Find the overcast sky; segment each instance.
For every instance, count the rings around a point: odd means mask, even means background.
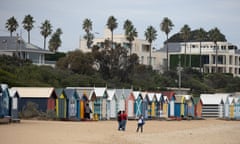
[[[158,32],[157,40],[153,44],[154,47],[159,48],[163,46],[163,41],[167,38],[160,29],[160,24],[165,16],[171,19],[174,25],[173,29],[170,33],[170,36],[180,31],[184,24],[188,24],[192,30],[202,27],[207,31],[215,27],[219,28],[222,33],[226,36],[228,42],[235,44],[240,48],[240,0],[117,0],[119,1],[111,0],[89,0],[85,1],[81,0],[5,0],[0,0],[0,36],[6,36],[10,35],[5,26],[7,19],[14,15],[20,25],[14,35],[17,33],[21,34],[23,38],[27,41],[27,32],[22,27],[22,22],[25,16],[29,14],[33,16],[35,21],[33,30],[31,32],[31,43],[35,44],[43,48],[43,38],[40,33],[40,28],[42,21],[49,20],[53,27],[54,32],[57,28],[61,28],[63,32],[62,39],[62,45],[58,50],[65,52],[74,50],[79,47],[79,38],[85,34],[82,28],[83,20],[87,18],[91,19],[93,23],[93,32],[96,32],[100,34],[95,34],[95,37],[102,37],[104,28],[105,28],[108,17],[112,15],[117,19],[118,27],[114,32],[118,34],[123,33],[123,24],[126,19],[131,20],[137,29],[139,38],[145,39],[144,32],[149,25],[153,25]],[[46,39],[49,40],[50,36]]]

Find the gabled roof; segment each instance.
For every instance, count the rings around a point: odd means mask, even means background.
[[[162,101],[161,97],[162,99],[162,94],[160,93],[156,93],[156,98],[159,103],[161,99]]]
[[[123,89],[123,94],[125,97],[126,98],[131,95],[132,89]]]
[[[150,93],[147,94],[147,95],[149,102],[152,102],[154,97],[155,97],[155,93],[150,92]]]
[[[215,94],[201,94],[200,97],[204,105],[205,104],[221,104],[221,102],[225,103],[227,99],[227,97],[231,96],[231,94],[227,93],[217,93]]]
[[[148,93],[146,92],[141,92],[142,99],[145,99],[146,98]]]
[[[31,44],[29,44],[22,39],[22,38],[15,36],[9,37],[11,36],[0,36],[0,53],[1,51],[6,52],[14,52],[18,50],[21,50],[23,52],[29,52],[40,53],[51,54],[54,53],[47,50],[45,50],[35,45]]]
[[[57,88],[56,87],[55,92],[58,98],[59,97],[65,92],[63,90],[65,89],[61,88]]]
[[[164,102],[166,103],[167,102],[168,104],[169,101],[167,96],[163,96],[164,98]]]
[[[175,99],[175,93],[172,91],[166,91],[162,92],[163,95],[168,97],[168,99],[169,101],[173,99]]]
[[[141,95],[141,92],[139,91],[133,91],[133,95],[135,100]]]
[[[96,87],[95,86],[94,91],[96,95],[96,97],[103,97],[104,96],[106,91],[106,87]]]
[[[54,91],[54,88],[52,87],[13,87],[10,89],[18,91],[20,97],[23,98],[50,98],[52,95]]]
[[[19,98],[20,97],[18,92],[16,91],[18,90],[9,89],[9,93],[10,97],[13,97],[11,98],[15,97]]]
[[[69,88],[72,89],[76,89],[77,92],[79,97],[80,97],[80,100],[84,94],[89,100],[91,98],[94,93],[95,95],[94,88],[95,87],[67,87],[68,90]]]
[[[78,99],[79,98],[75,89],[64,89],[64,91],[68,99],[74,97],[76,99]]]
[[[107,100],[112,100],[114,98],[116,90],[114,89],[109,89],[107,90],[108,96]]]

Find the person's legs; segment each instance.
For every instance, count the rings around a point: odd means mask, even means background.
[[[140,125],[138,124],[136,132],[140,131],[139,130]]]
[[[141,123],[141,132],[143,132],[143,125]]]
[[[125,131],[126,121],[127,120],[122,120],[122,130]]]
[[[121,128],[121,121],[118,121],[118,129],[120,132]]]

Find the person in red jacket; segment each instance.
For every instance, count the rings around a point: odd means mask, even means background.
[[[127,115],[125,111],[123,111],[121,115],[121,121],[122,125],[121,123],[122,129],[124,132],[126,130],[127,116]]]

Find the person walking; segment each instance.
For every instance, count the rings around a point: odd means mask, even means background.
[[[141,134],[143,131],[143,126],[145,123],[143,116],[144,115],[140,115],[137,123],[137,128],[136,132],[140,131],[139,130],[140,127],[141,129]]]
[[[118,130],[120,131],[122,128],[122,122],[121,111],[118,111],[117,119],[118,123]]]
[[[90,113],[92,113],[92,111],[89,105],[89,103],[86,103],[84,111],[84,116],[85,120],[90,120]]]
[[[126,112],[124,110],[121,115],[122,126],[122,130],[125,131],[126,130],[127,116]]]

